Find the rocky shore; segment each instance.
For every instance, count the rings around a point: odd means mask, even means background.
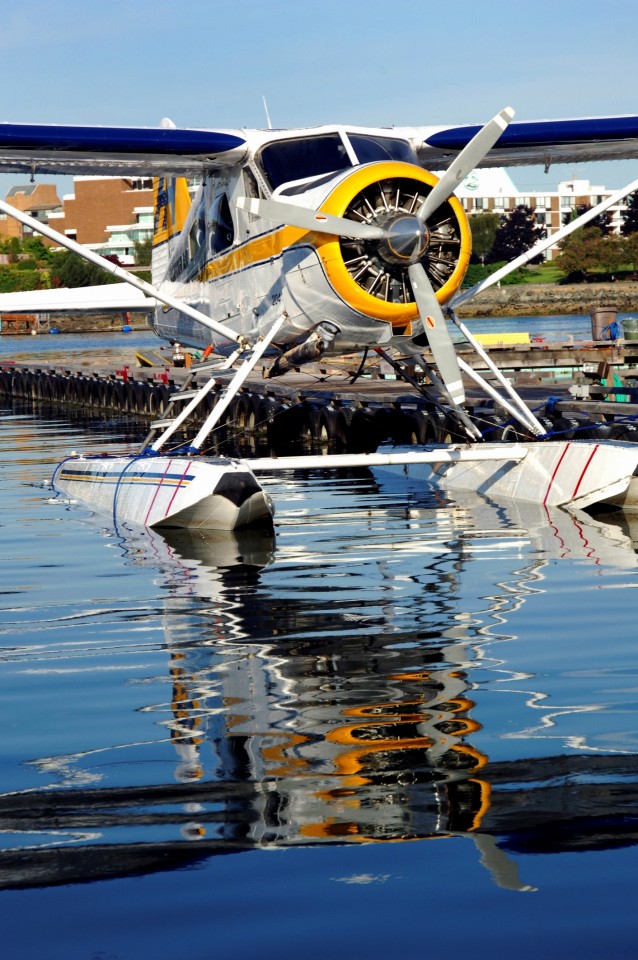
[[[619,313],[638,313],[638,282],[625,282],[563,285],[559,284],[521,284],[490,288],[457,310],[461,318],[486,318],[565,315],[589,315],[597,309],[615,310]],[[62,333],[121,331],[123,323],[127,323],[135,330],[148,329],[148,320],[144,314],[130,314],[126,318],[120,313],[82,315],[74,314],[51,317],[51,326],[55,326]],[[30,333],[28,325],[5,324],[2,333]]]
[[[459,309],[458,314],[461,318],[572,315],[589,315],[597,309],[615,310],[619,313],[638,313],[638,282],[617,282],[613,283],[588,283],[568,285],[552,284],[521,284],[490,288]]]

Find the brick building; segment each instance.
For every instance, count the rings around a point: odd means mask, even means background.
[[[62,208],[55,184],[37,183],[13,186],[6,195],[6,202],[17,209],[42,222],[47,222],[49,216]],[[18,221],[6,214],[0,212],[0,237],[7,238],[15,237],[19,239],[30,232]]]
[[[152,237],[153,219],[153,191],[151,178],[133,178],[80,176],[74,178],[74,193],[64,196],[60,211],[50,213],[48,222],[52,228],[105,256],[115,253],[123,263],[134,263],[134,244]]]

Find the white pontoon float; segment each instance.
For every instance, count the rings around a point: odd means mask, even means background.
[[[229,530],[269,520],[273,515],[273,503],[255,474],[316,469],[362,468],[393,471],[443,489],[476,492],[495,498],[580,509],[603,503],[622,503],[627,497],[638,462],[638,445],[613,441],[539,441],[527,443],[433,445],[417,451],[272,458],[265,457],[248,460],[178,456],[112,457],[70,457],[57,468],[52,486],[117,520],[130,520],[151,527],[182,527]]]

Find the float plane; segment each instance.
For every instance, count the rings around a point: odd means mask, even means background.
[[[153,309],[151,325],[160,338],[223,355],[227,369],[242,361],[223,396],[190,444],[167,456],[167,442],[213,388],[213,376],[171,421],[159,421],[159,435],[134,458],[71,459],[57,468],[55,480],[73,494],[110,509],[116,497],[120,514],[144,519],[146,525],[235,527],[270,514],[270,504],[252,471],[316,466],[317,458],[232,462],[200,457],[205,440],[259,359],[273,377],[320,358],[373,350],[401,367],[407,360],[422,365],[438,400],[457,420],[470,442],[402,453],[338,456],[339,465],[377,464],[405,469],[409,461],[435,465],[437,478],[452,486],[484,489],[503,496],[579,507],[625,495],[638,464],[638,444],[550,441],[540,423],[454,313],[454,309],[637,189],[635,180],[470,290],[460,289],[472,252],[468,219],[454,192],[474,168],[632,158],[638,154],[638,115],[515,123],[509,106],[484,125],[372,128],[345,124],[293,130],[239,130],[180,129],[165,119],[157,129],[0,123],[0,171],[38,175],[75,174],[154,177],[155,198],[151,284],[1,201],[0,211],[107,270],[132,290],[128,301],[114,283],[103,288],[101,307],[117,296],[118,309]],[[523,427],[525,442],[486,445],[464,408],[463,374],[471,376]],[[68,310],[86,291],[42,291],[0,296],[0,310]],[[447,321],[482,355],[504,390],[502,397],[458,357]],[[201,491],[222,490],[217,499]]]

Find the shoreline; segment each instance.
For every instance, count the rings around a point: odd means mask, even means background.
[[[577,315],[591,315],[594,310],[603,309],[626,313],[638,312],[638,283],[629,281],[620,282],[571,284],[518,284],[491,288],[477,295],[471,302],[458,308],[458,316],[463,319],[533,316]]]
[[[625,314],[638,313],[638,282],[620,281],[615,283],[551,284],[517,284],[491,288],[477,295],[471,302],[458,308],[457,313],[461,319],[520,317],[528,316],[591,315],[594,310],[603,309]],[[119,313],[103,314],[60,314],[50,321],[50,327],[64,334],[119,332],[125,324],[134,332],[149,331],[150,327],[146,314],[130,314],[126,321]],[[31,336],[31,327],[25,322],[20,330],[3,321],[0,331],[0,341],[3,336]],[[46,334],[49,328],[42,328],[38,334]]]

